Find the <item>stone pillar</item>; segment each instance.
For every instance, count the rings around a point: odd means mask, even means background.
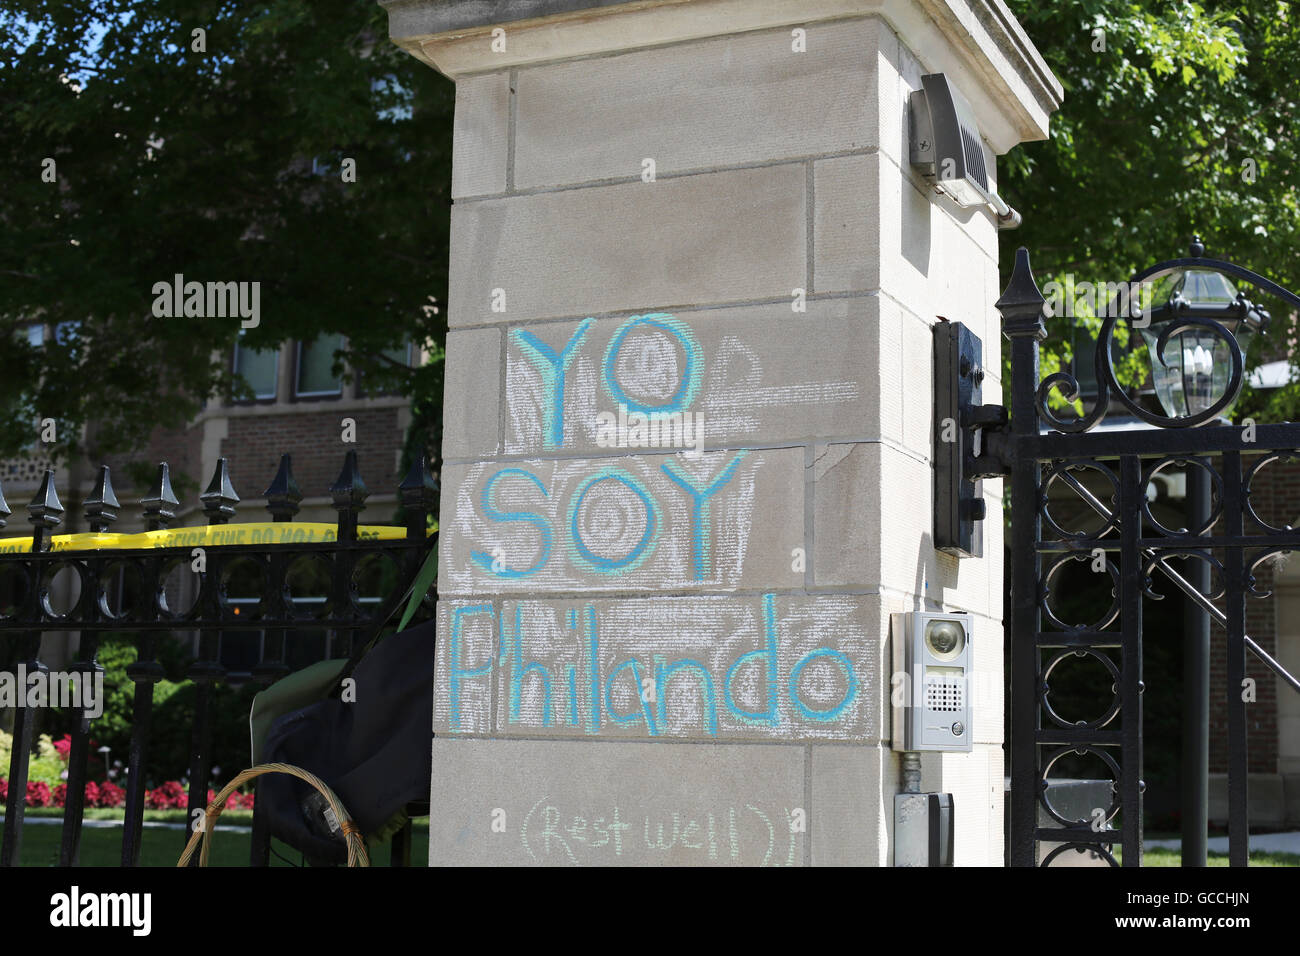
[[[984,402],[999,401],[998,235],[991,211],[959,208],[909,167],[907,98],[924,73],[944,72],[972,104],[985,139],[986,166],[1021,141],[1044,138],[1061,89],[1001,0],[705,0],[617,3],[592,0],[388,1],[393,41],[457,81],[430,858],[431,864],[892,864],[892,811],[900,760],[890,747],[889,613],[926,608],[975,614],[976,704],[973,753],[925,756],[922,788],[955,794],[957,864],[1002,863],[1002,485],[986,481],[985,558],[959,561],[932,547],[932,325],[942,317],[968,324],[985,343]]]

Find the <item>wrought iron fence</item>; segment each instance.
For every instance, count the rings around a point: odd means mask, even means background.
[[[1112,361],[1112,336],[1122,312],[1108,309],[1096,345],[1097,393],[1093,407],[1080,417],[1058,416],[1049,399],[1054,388],[1071,400],[1080,398],[1079,382],[1066,371],[1039,378],[1039,345],[1046,337],[1046,301],[1034,281],[1026,250],[1020,249],[1007,289],[997,304],[1011,345],[1010,409],[969,417],[973,425],[983,425],[983,454],[972,460],[966,477],[1010,477],[1011,604],[1007,611],[1011,645],[1011,866],[1037,865],[1040,843],[1059,844],[1042,862],[1047,866],[1068,850],[1093,851],[1115,865],[1114,844],[1121,844],[1124,866],[1141,865],[1143,833],[1143,598],[1161,598],[1152,581],[1157,571],[1226,629],[1230,864],[1247,865],[1248,843],[1246,651],[1255,654],[1294,690],[1300,683],[1245,633],[1246,600],[1269,596],[1256,587],[1254,571],[1274,554],[1300,548],[1300,530],[1264,521],[1251,502],[1252,483],[1267,464],[1300,457],[1300,423],[1241,426],[1215,424],[1241,391],[1244,371],[1243,352],[1222,321],[1262,313],[1241,293],[1236,301],[1200,307],[1171,299],[1175,314],[1159,343],[1190,329],[1214,336],[1226,346],[1230,364],[1221,399],[1194,414],[1161,416],[1138,404],[1117,381]],[[1054,767],[1076,755],[1091,755],[1113,778],[1113,800],[1087,820],[1066,815],[1052,805],[1048,791]],[[1152,513],[1145,491],[1153,476],[1170,466],[1191,469],[1212,486],[1214,507],[1186,528],[1169,528]],[[1052,607],[1058,575],[1076,561],[1089,561],[1110,580],[1113,600],[1090,621],[1064,620]],[[1098,717],[1074,720],[1053,708],[1051,681],[1056,668],[1072,657],[1090,658],[1104,669]],[[1151,282],[1182,269],[1210,270],[1241,279],[1300,310],[1300,297],[1239,265],[1207,257],[1197,239],[1188,257],[1161,263],[1135,275],[1131,283]],[[1048,493],[1054,487],[1071,489],[1098,518],[1091,527],[1062,526],[1053,513]],[[1103,433],[1097,430],[1113,399],[1148,427]],[[1177,557],[1215,572],[1181,574],[1168,563]],[[1040,807],[1051,818],[1050,826],[1039,825]]]
[[[166,676],[159,658],[160,642],[179,632],[197,635],[197,653],[184,674],[196,687],[188,776],[187,819],[206,804],[212,769],[214,685],[272,684],[294,670],[293,634],[305,628],[324,631],[332,637],[334,656],[345,656],[369,640],[408,590],[436,537],[427,533],[427,519],[436,503],[437,486],[421,457],[397,488],[406,527],[361,527],[358,520],[369,493],[359,471],[355,451],[347,451],[341,473],[328,490],[338,519],[327,540],[300,540],[286,528],[239,536],[240,525],[231,525],[239,501],[222,458],[200,499],[207,524],[188,536],[173,528],[179,506],[166,463],[160,464],[151,488],[140,501],[146,534],[106,548],[95,536],[107,533],[121,511],[107,466],[100,467],[94,489],[82,503],[90,535],[52,539],[65,514],[49,469],[27,510],[33,530],[29,547],[0,554],[0,632],[16,637],[16,662],[29,674],[50,673],[40,654],[43,633],[64,633],[77,658],[68,670],[87,683],[104,670],[96,658],[106,632],[134,634],[138,657],[126,670],[134,689],[130,748],[127,762],[121,866],[136,866],[140,860],[155,684]],[[0,866],[19,864],[28,774],[38,714],[21,699],[15,713],[8,789]],[[59,865],[78,865],[93,721],[83,711],[71,734]],[[293,522],[303,498],[286,454],[264,496],[273,525]],[[222,636],[263,631],[249,667],[230,668],[219,659]],[[267,866],[271,847],[266,821],[255,798],[250,863]],[[392,865],[410,865],[410,822],[392,840]],[[386,594],[362,594],[358,574],[374,575],[375,567],[382,568]],[[301,595],[303,578],[315,577],[327,593],[313,597]],[[0,529],[11,513],[0,490]],[[178,858],[189,830],[175,840]]]

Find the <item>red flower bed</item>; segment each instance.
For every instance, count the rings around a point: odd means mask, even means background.
[[[184,809],[187,805],[189,795],[179,781],[168,781],[153,790],[146,791],[145,800],[146,807],[150,809]],[[110,781],[99,783],[92,781],[85,784],[85,807],[117,808],[125,804],[125,790]],[[25,803],[31,807],[65,807],[67,799],[67,783],[60,783],[51,790],[45,782],[28,782]],[[236,792],[228,798],[227,808],[253,810],[255,797],[253,793],[243,794]],[[9,788],[7,780],[0,778],[0,808],[7,801]],[[207,795],[207,804],[211,805],[217,793],[209,788]]]
[[[185,790],[178,781],[168,781],[153,790],[145,792],[145,806],[150,809],[165,809],[184,808],[187,804]]]
[[[85,792],[84,807],[117,807],[124,803],[125,793],[123,789],[111,783],[100,784],[90,781],[85,784]],[[66,807],[67,785],[62,782],[51,791],[52,805],[56,807]]]

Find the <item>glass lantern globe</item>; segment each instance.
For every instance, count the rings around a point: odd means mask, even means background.
[[[1153,384],[1158,401],[1167,415],[1176,418],[1190,417],[1208,409],[1219,402],[1229,387],[1232,374],[1231,348],[1227,342],[1208,328],[1192,328],[1170,336],[1158,352],[1158,342],[1163,330],[1173,323],[1191,317],[1213,319],[1233,334],[1244,355],[1254,332],[1268,315],[1250,306],[1223,274],[1207,270],[1189,269],[1176,279],[1168,303],[1152,311],[1151,323],[1141,331],[1150,352]]]

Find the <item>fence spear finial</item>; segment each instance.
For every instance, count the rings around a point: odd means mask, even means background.
[[[343,468],[336,480],[329,489],[335,509],[339,512],[338,525],[338,538],[342,540],[355,538],[358,513],[365,508],[365,499],[369,496],[369,492],[359,472],[355,449],[346,452]]]
[[[299,510],[299,504],[303,497],[292,471],[291,455],[285,452],[281,457],[278,470],[269,487],[264,491],[263,496],[267,501],[266,507],[275,521],[290,521]]]
[[[1028,250],[1021,246],[1017,251],[1013,270],[1005,290],[994,305],[1001,312],[1003,332],[1009,337],[1030,335],[1041,341],[1047,337],[1044,321],[1048,314],[1046,300],[1039,289],[1033,275]]]
[[[155,480],[147,494],[140,502],[144,509],[144,515],[147,531],[165,529],[175,518],[179,502],[171,486],[169,464],[163,461],[159,465]]]
[[[426,515],[436,506],[439,489],[438,483],[429,473],[426,456],[422,452],[414,459],[406,476],[399,486],[399,501],[407,513],[408,537],[423,537],[425,533]]]
[[[94,489],[84,502],[85,513],[91,532],[104,532],[117,519],[120,505],[112,486],[109,465],[100,465]]]
[[[230,480],[228,459],[219,458],[208,488],[199,496],[210,525],[225,524],[237,514],[235,507],[240,500]]]
[[[61,522],[65,510],[58,496],[54,479],[54,470],[47,469],[35,496],[28,506],[29,520],[34,526],[32,551],[45,550],[48,543],[47,532],[58,526]]]

